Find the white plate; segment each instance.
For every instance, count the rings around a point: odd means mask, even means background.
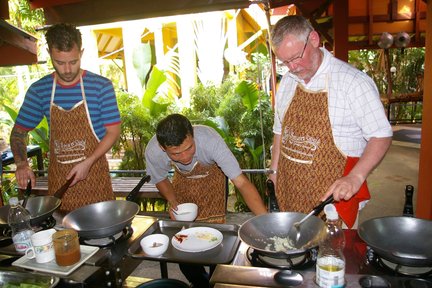
[[[173,236],[171,242],[173,246],[177,249],[181,251],[188,252],[200,252],[204,251],[209,250],[219,245],[223,241],[223,236],[221,232],[213,228],[207,227],[195,227],[186,229],[179,232]],[[181,242],[178,238],[184,239]]]
[[[73,265],[67,266],[61,266],[57,265],[55,260],[45,263],[40,263],[36,262],[35,258],[29,259],[24,256],[13,262],[12,265],[24,268],[38,271],[51,273],[59,275],[64,275],[64,276],[68,275],[74,271],[79,267],[99,250],[99,247],[96,247],[84,245],[80,245],[81,257],[80,261]]]

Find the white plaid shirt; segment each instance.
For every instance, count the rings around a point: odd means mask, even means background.
[[[295,76],[287,72],[282,79],[277,92],[275,102],[275,113],[273,131],[276,134],[281,134],[282,128],[281,128],[285,113],[291,101],[298,83],[301,83],[306,89],[314,91],[327,90],[329,97],[329,115],[334,138],[336,146],[344,153],[349,156],[360,157],[365,149],[367,142],[371,137],[375,137],[379,138],[392,136],[392,129],[388,121],[375,84],[368,75],[353,67],[349,64],[338,59],[325,49],[321,48],[324,55],[322,64],[311,80],[306,84]]]

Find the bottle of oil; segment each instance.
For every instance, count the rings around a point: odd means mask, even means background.
[[[339,216],[334,205],[333,204],[329,204],[324,207],[324,211],[326,215],[326,235],[319,245],[319,250],[316,268],[316,283],[323,288],[337,288],[345,286],[345,258],[343,252],[345,244],[345,237],[342,229],[339,223]]]

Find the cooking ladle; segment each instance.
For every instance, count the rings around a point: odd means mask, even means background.
[[[313,208],[313,210],[299,221],[294,223],[291,227],[289,232],[288,234],[288,238],[290,242],[290,245],[294,246],[296,248],[300,248],[298,247],[297,247],[300,239],[301,233],[300,229],[302,224],[308,220],[311,216],[315,215],[315,216],[319,214],[323,209],[326,205],[332,203],[334,200],[333,195],[330,195],[326,200],[320,203],[320,204]]]

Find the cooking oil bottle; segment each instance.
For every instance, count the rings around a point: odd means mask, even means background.
[[[319,251],[317,259],[316,272],[316,282],[320,287],[327,288],[337,288],[345,286],[345,258],[343,252],[345,244],[345,237],[342,229],[339,223],[339,216],[334,205],[333,204],[329,204],[324,207],[324,211],[326,215],[326,235],[319,245]]]

